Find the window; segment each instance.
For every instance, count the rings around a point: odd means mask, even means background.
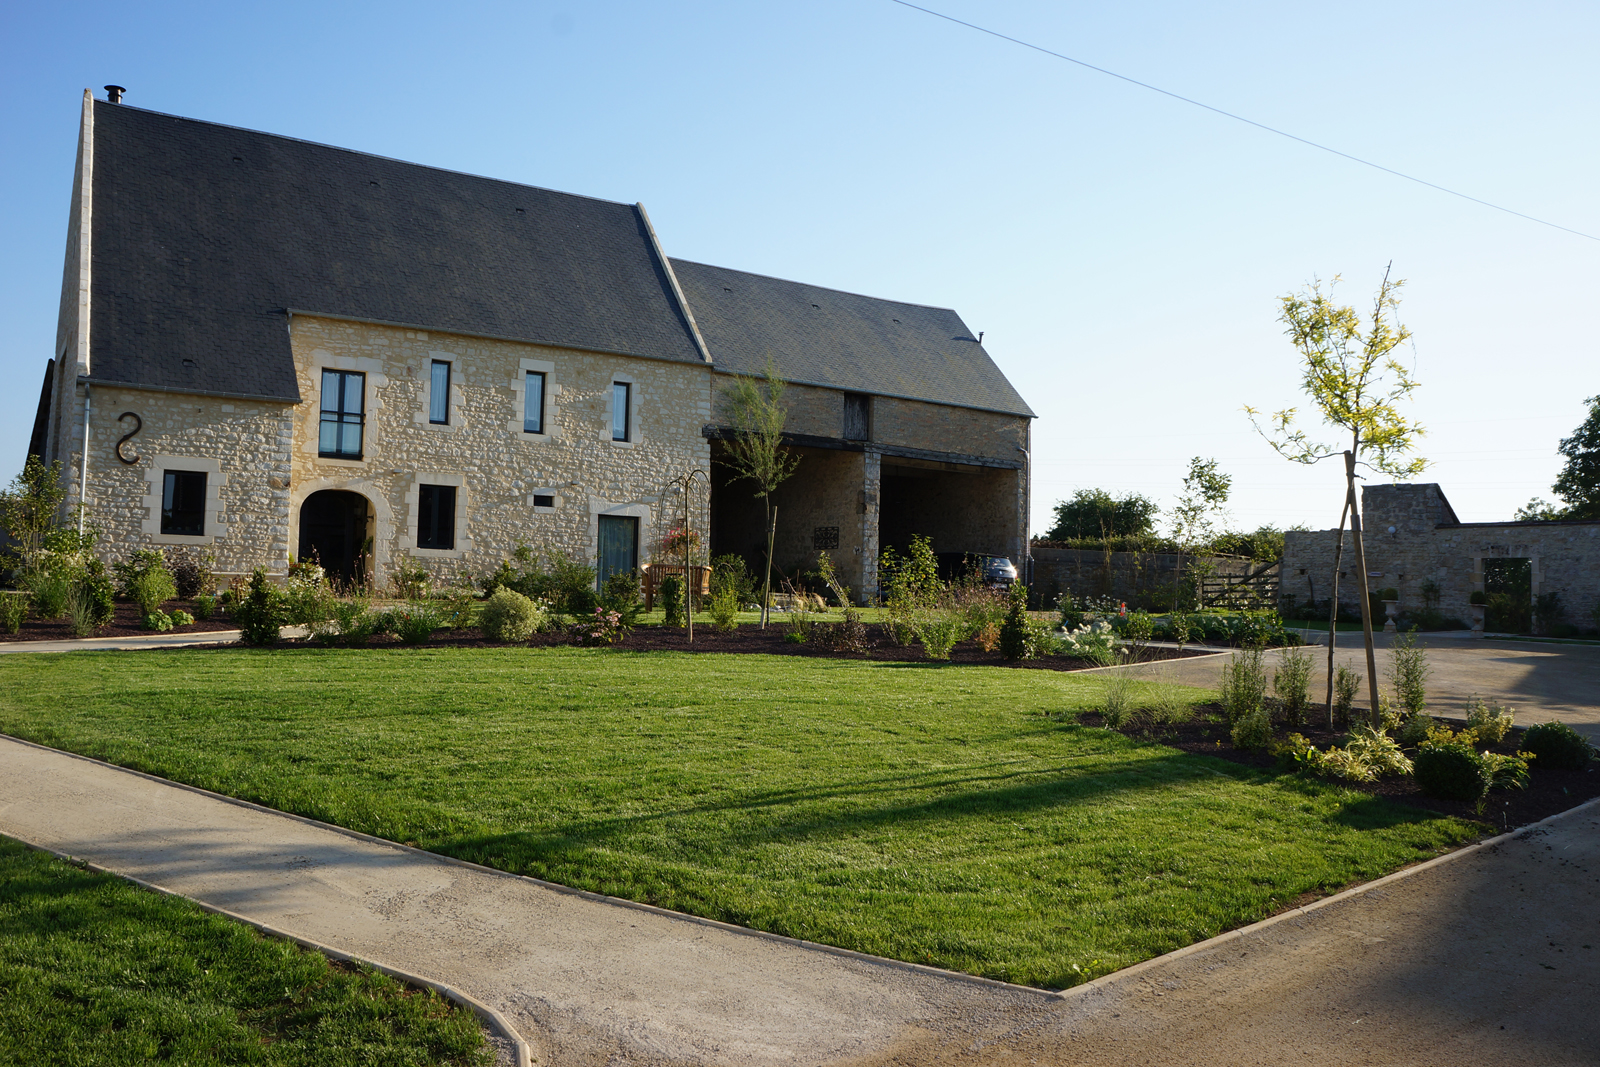
[[[419,486],[419,509],[417,539],[417,547],[423,549],[454,550],[454,525],[457,488],[453,486],[424,485]]]
[[[631,384],[624,382],[613,382],[613,416],[612,439],[616,441],[631,441],[630,409]]]
[[[319,456],[360,459],[362,455],[364,415],[364,374],[359,372],[323,370],[322,377],[321,418],[319,441]]]
[[[431,382],[429,419],[431,424],[448,425],[451,370],[451,364],[447,361],[434,360],[431,365]]]
[[[845,393],[844,398],[843,423],[843,439],[854,441],[863,441],[870,440],[871,419],[871,398],[869,394]]]
[[[524,433],[543,434],[543,422],[545,373],[528,370],[526,374],[524,414]]]
[[[162,507],[160,533],[171,535],[203,536],[207,480],[206,472],[168,470],[163,473]]]
[[[552,495],[535,494],[533,497],[533,503],[535,507],[540,507],[553,508],[555,505],[555,497]]]

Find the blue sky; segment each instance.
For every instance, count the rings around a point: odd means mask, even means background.
[[[1232,525],[1334,525],[1342,492],[1333,462],[1307,470],[1278,459],[1252,432],[1239,407],[1300,404],[1295,358],[1276,321],[1277,297],[1318,276],[1345,275],[1344,297],[1364,304],[1389,261],[1408,282],[1401,317],[1415,332],[1416,416],[1430,431],[1421,450],[1464,521],[1496,521],[1548,487],[1561,463],[1554,446],[1584,418],[1583,398],[1600,393],[1600,346],[1589,320],[1600,275],[1600,244],[1445,195],[883,0],[759,3],[397,3],[5,5],[0,11],[0,196],[0,309],[8,326],[0,347],[0,475],[19,469],[55,324],[80,92],[112,81],[129,87],[127,103],[551,188],[645,204],[670,255],[959,310],[1040,417],[1035,426],[1035,529],[1044,529],[1052,502],[1083,486],[1141,492],[1170,507],[1191,455],[1215,457],[1234,478]],[[1177,5],[925,0],[927,5],[1467,193],[1598,236],[1600,8],[1577,4]]]

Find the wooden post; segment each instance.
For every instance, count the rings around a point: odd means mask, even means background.
[[[1333,708],[1336,635],[1340,565],[1342,560],[1342,537],[1348,512],[1349,504],[1347,496],[1336,533],[1335,554],[1331,585],[1332,589],[1330,612],[1326,697],[1328,720],[1331,729],[1334,725]]]

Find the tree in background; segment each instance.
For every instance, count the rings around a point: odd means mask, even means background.
[[[737,479],[750,479],[756,486],[755,495],[765,502],[767,521],[767,550],[761,602],[761,627],[766,627],[769,617],[770,588],[777,513],[771,495],[792,474],[801,458],[783,446],[782,437],[787,412],[781,400],[784,387],[773,361],[769,358],[763,379],[736,376],[733,383],[721,390],[721,407],[735,434],[727,441],[723,461],[734,470]]]
[[[1178,610],[1177,596],[1183,573],[1183,554],[1195,556],[1209,548],[1218,533],[1216,523],[1221,517],[1231,490],[1231,475],[1219,473],[1216,459],[1207,460],[1197,456],[1191,459],[1189,470],[1183,482],[1184,490],[1172,512],[1173,538],[1179,548],[1178,571],[1179,580],[1174,584],[1174,610]],[[1209,569],[1196,562],[1191,563],[1196,605],[1201,607],[1201,584]]]
[[[1306,290],[1281,297],[1280,319],[1302,361],[1302,386],[1326,423],[1350,434],[1350,446],[1342,451],[1346,475],[1345,501],[1336,541],[1336,552],[1342,551],[1344,516],[1349,515],[1358,576],[1372,722],[1375,727],[1381,722],[1364,549],[1355,483],[1357,465],[1401,479],[1413,477],[1427,467],[1424,458],[1408,456],[1424,429],[1400,415],[1395,403],[1408,397],[1419,384],[1391,354],[1412,335],[1406,327],[1394,320],[1403,280],[1392,280],[1387,267],[1369,316],[1332,302],[1332,288],[1340,282],[1337,275],[1326,291],[1317,279]],[[1296,463],[1313,464],[1340,453],[1336,446],[1316,443],[1294,427],[1296,408],[1275,412],[1271,434],[1257,423],[1258,411],[1244,407],[1256,429],[1280,455]],[[1332,684],[1339,559],[1336,553],[1330,612],[1328,711],[1332,721]]]
[[[1600,519],[1600,395],[1584,401],[1591,407],[1588,416],[1571,437],[1561,440],[1558,450],[1567,460],[1553,487],[1553,492],[1568,504],[1558,517],[1566,519]]]
[[[22,472],[15,478],[9,490],[0,494],[0,523],[18,544],[14,554],[20,559],[29,559],[45,546],[48,536],[57,531],[61,524],[61,506],[66,494],[61,477],[62,464],[59,460],[47,466],[35,455],[29,454]]]
[[[1045,534],[1049,540],[1062,541],[1080,539],[1123,537],[1150,533],[1160,509],[1155,502],[1135,492],[1117,499],[1104,489],[1079,489],[1069,500],[1058,501],[1055,507],[1055,525]]]

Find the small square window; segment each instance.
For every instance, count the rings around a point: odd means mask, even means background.
[[[197,472],[170,470],[163,473],[162,507],[160,529],[163,535],[203,536],[207,480],[206,472]]]
[[[555,505],[555,497],[551,495],[534,494],[533,499],[533,503],[535,507],[540,507],[553,508]]]
[[[419,508],[417,538],[417,548],[440,550],[454,550],[454,528],[457,487],[422,484],[419,488]]]
[[[451,364],[447,361],[434,360],[431,366],[430,409],[429,414],[430,424],[448,425],[451,373]]]
[[[631,384],[624,382],[613,382],[613,416],[612,439],[616,441],[631,441],[631,420],[630,416]]]
[[[545,374],[541,372],[527,371],[525,378],[524,421],[524,433],[544,434],[543,421],[545,382]]]

